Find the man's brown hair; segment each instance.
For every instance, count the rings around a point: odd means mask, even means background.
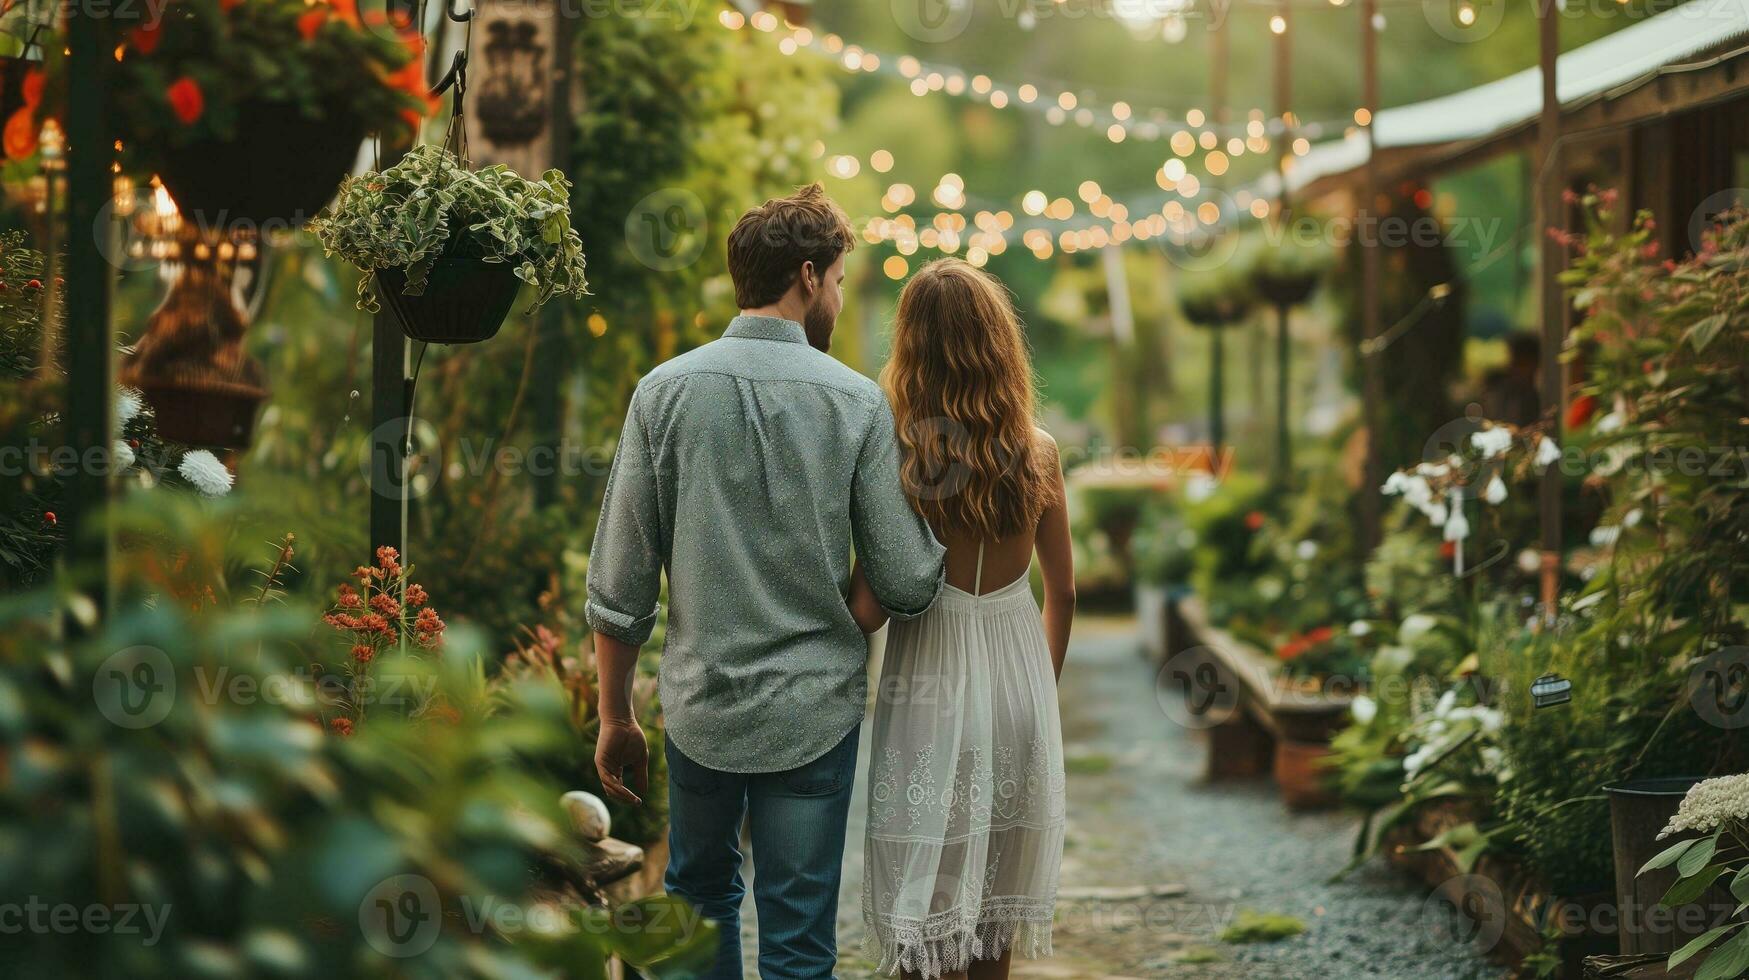
[[[854,248],[854,233],[844,212],[826,195],[820,183],[812,183],[788,197],[774,198],[744,214],[728,237],[728,266],[735,289],[737,306],[743,310],[767,306],[779,300],[794,283],[803,263],[811,261],[818,277],[844,253]]]

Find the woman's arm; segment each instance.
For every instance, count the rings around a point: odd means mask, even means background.
[[[1036,550],[1040,565],[1044,589],[1044,628],[1054,670],[1059,677],[1066,657],[1076,602],[1071,536],[1066,494],[1057,444],[1049,435],[1040,430],[1039,434],[1053,472],[1055,500],[1041,515],[1036,538]]]
[[[865,634],[871,634],[879,630],[888,622],[889,616],[876,597],[859,559],[853,569],[850,592],[846,602],[858,626]]]

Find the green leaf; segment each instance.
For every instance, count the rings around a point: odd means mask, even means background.
[[[1697,352],[1704,350],[1728,323],[1728,314],[1718,313],[1706,317],[1696,323],[1687,330],[1685,336]]]
[[[1699,838],[1691,838],[1678,842],[1647,861],[1638,871],[1635,875],[1642,875],[1648,872],[1672,865],[1697,842]]]
[[[1667,968],[1672,969],[1708,947],[1721,936],[1737,927],[1743,923],[1734,923],[1714,928],[1686,944],[1671,954],[1667,962]]]
[[[1720,865],[1709,865],[1696,875],[1684,878],[1675,883],[1659,902],[1666,907],[1675,908],[1692,903],[1704,893],[1726,869]]]
[[[1682,855],[1677,862],[1677,869],[1683,878],[1694,875],[1707,866],[1717,852],[1719,833],[1715,832],[1714,836],[1702,840],[1695,846]]]
[[[1728,942],[1714,951],[1696,973],[1693,980],[1731,980],[1749,971],[1749,931],[1740,931]]]
[[[1737,871],[1732,880],[1730,887],[1732,894],[1741,902],[1749,905],[1749,864],[1745,864],[1742,868]]]

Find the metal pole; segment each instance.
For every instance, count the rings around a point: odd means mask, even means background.
[[[411,422],[408,373],[409,342],[394,315],[385,309],[374,316],[372,337],[371,412],[369,543],[372,555],[381,546],[393,546],[404,559],[408,556],[406,542],[409,507],[406,465],[406,442]]]
[[[1564,370],[1560,357],[1565,337],[1565,303],[1557,277],[1565,262],[1562,245],[1541,231],[1564,224],[1561,192],[1564,180],[1559,148],[1561,110],[1557,89],[1557,63],[1559,52],[1559,16],[1555,0],[1539,0],[1537,7],[1539,26],[1539,58],[1543,101],[1538,130],[1540,167],[1536,169],[1537,227],[1541,247],[1539,269],[1543,414],[1547,417],[1549,438],[1561,439],[1566,390]],[[1541,531],[1541,596],[1545,617],[1552,622],[1558,597],[1562,531],[1562,477],[1559,463],[1546,468],[1538,490]]]
[[[67,486],[60,517],[69,532],[68,562],[79,577],[88,577],[87,594],[101,611],[109,600],[110,532],[104,525],[112,488],[108,462],[112,444],[113,339],[109,329],[112,271],[98,239],[109,231],[102,209],[113,194],[113,139],[106,102],[113,46],[103,17],[75,3],[67,8],[67,43],[72,69],[68,72],[67,139],[68,163],[66,333],[68,375],[65,436],[79,459]]]
[[[532,406],[534,444],[551,450],[550,469],[536,473],[532,486],[534,506],[543,508],[557,502],[560,483],[560,456],[563,439],[563,389],[567,366],[573,361],[566,353],[566,314],[562,304],[552,303],[543,308],[535,326],[540,332]],[[554,40],[549,61],[551,93],[551,165],[567,172],[571,166],[572,136],[571,73],[573,36],[571,18],[556,9],[550,13],[554,26]]]
[[[1367,218],[1377,207],[1380,185],[1373,125],[1378,106],[1377,34],[1376,30],[1377,0],[1364,0],[1360,3],[1362,88],[1361,121],[1367,144],[1363,197],[1356,227],[1362,260],[1361,305],[1363,342],[1359,351],[1363,380],[1363,408],[1367,437],[1361,504],[1361,555],[1369,555],[1381,539],[1382,503],[1379,488],[1383,482],[1382,464],[1383,380],[1378,354],[1370,346],[1381,331],[1380,295],[1381,273],[1377,219],[1382,215],[1374,215],[1370,227]]]

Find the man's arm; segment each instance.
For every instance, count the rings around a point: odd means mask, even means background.
[[[861,569],[878,603],[895,618],[908,619],[921,615],[933,604],[945,580],[944,549],[936,540],[924,519],[912,508],[901,487],[898,452],[892,411],[883,397],[877,405],[856,464],[850,512],[854,541]]]
[[[655,623],[660,586],[663,539],[655,470],[641,410],[641,389],[629,406],[605,492],[588,568],[586,617],[594,632],[601,724],[596,753],[597,770],[607,795],[636,805],[647,788],[647,744],[632,707],[632,685],[640,646],[648,640]]]

